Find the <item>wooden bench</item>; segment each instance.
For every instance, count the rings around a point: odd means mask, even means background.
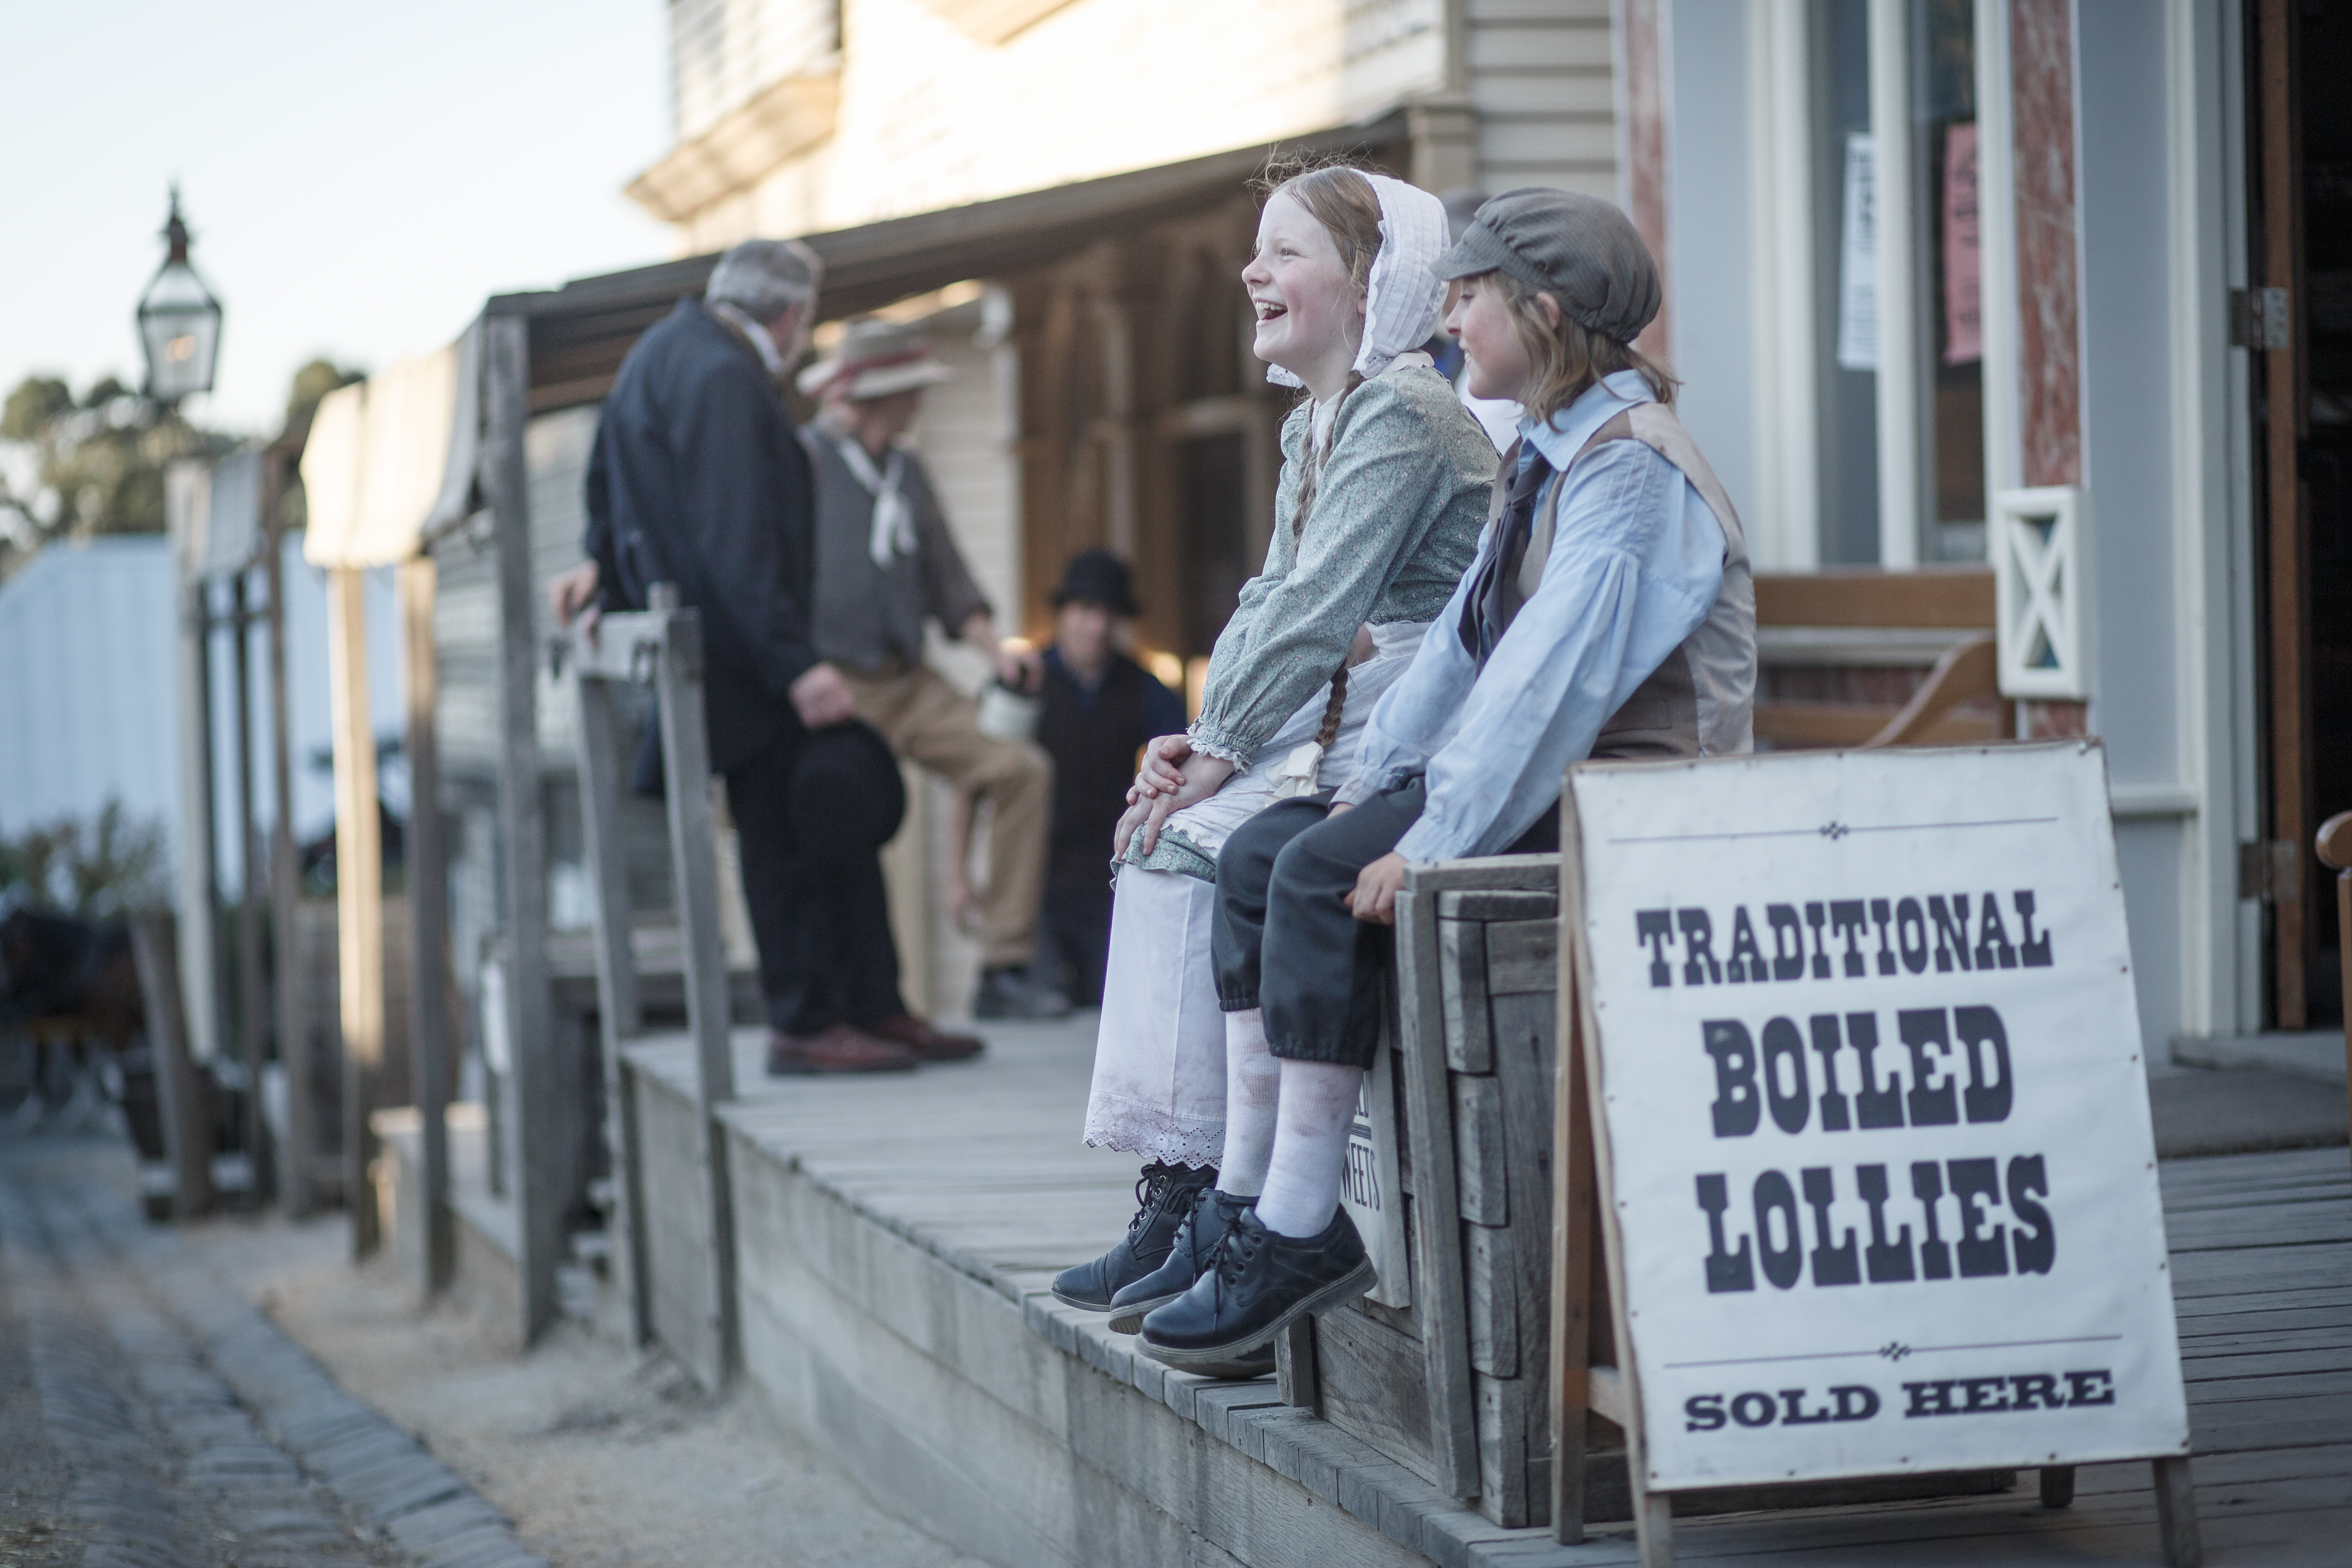
[[[1819,749],[1965,743],[2009,739],[2013,727],[1997,688],[1995,578],[1990,568],[1966,565],[1901,572],[1855,569],[1756,576],[1759,676],[1754,728],[1759,750]]]

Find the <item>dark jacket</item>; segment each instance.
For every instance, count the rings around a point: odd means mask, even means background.
[[[1090,689],[1079,684],[1053,647],[1044,653],[1043,702],[1035,740],[1055,763],[1048,884],[1097,888],[1105,885],[1114,829],[1126,806],[1125,793],[1136,775],[1139,748],[1158,735],[1183,732],[1185,715],[1182,700],[1132,658],[1114,651],[1098,684]]]
[[[646,331],[625,358],[603,409],[588,472],[586,552],[600,565],[600,598],[606,610],[642,609],[650,583],[674,581],[683,603],[700,613],[710,765],[720,773],[747,761],[801,727],[787,694],[792,682],[819,659],[810,633],[814,552],[813,486],[809,465],[777,391],[751,345],[690,298]]]

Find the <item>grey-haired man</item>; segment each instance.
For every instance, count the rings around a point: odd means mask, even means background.
[[[750,240],[729,250],[713,269],[702,300],[687,299],[645,332],[625,359],[601,416],[587,481],[587,563],[552,584],[557,617],[642,605],[651,583],[671,581],[703,622],[705,702],[711,766],[726,778],[772,1034],[769,1070],[781,1073],[887,1070],[979,1051],[979,1040],[940,1034],[904,1008],[877,855],[871,846],[845,855],[827,823],[794,820],[787,806],[811,734],[856,717],[841,672],[822,659],[814,637],[814,504],[810,465],[782,403],[778,383],[800,354],[814,308],[822,267],[797,241]]]

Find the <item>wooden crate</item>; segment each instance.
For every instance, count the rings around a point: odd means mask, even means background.
[[[1397,979],[1390,1033],[1409,1261],[1409,1307],[1391,1308],[1366,1300],[1324,1316],[1285,1352],[1286,1395],[1508,1527],[1549,1520],[1550,1445],[1548,1411],[1551,1127],[1555,1045],[1557,858],[1504,857],[1412,868],[1399,905]],[[1311,1342],[1311,1377],[1299,1361]]]

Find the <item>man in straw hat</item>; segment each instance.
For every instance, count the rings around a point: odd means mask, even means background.
[[[817,507],[815,646],[841,677],[857,712],[887,736],[894,751],[946,778],[961,794],[984,799],[993,807],[986,890],[980,900],[983,970],[973,1014],[985,1017],[1055,1017],[1070,1010],[1066,997],[1033,969],[1046,859],[1053,770],[1046,755],[1033,743],[992,738],[979,729],[977,703],[929,666],[923,656],[926,621],[986,653],[1007,687],[1028,685],[1028,663],[998,643],[992,611],[957,549],[921,459],[899,442],[919,413],[923,389],[951,377],[918,328],[869,318],[846,324],[834,354],[801,374],[800,388],[823,401],[822,414],[803,436],[813,463]]]
[[[651,584],[669,581],[701,619],[709,763],[725,779],[772,1034],[768,1068],[777,1073],[884,1071],[980,1050],[978,1039],[941,1035],[904,1008],[878,860],[880,844],[898,825],[887,796],[898,781],[882,742],[861,729],[842,676],[821,658],[812,629],[816,549],[811,467],[784,407],[778,381],[799,353],[816,303],[819,259],[798,242],[752,239],[728,250],[711,272],[703,300],[685,299],[630,349],[603,409],[587,476],[587,563],[558,577],[550,592],[558,622],[644,605]],[[834,804],[850,795],[860,807],[851,821]]]

